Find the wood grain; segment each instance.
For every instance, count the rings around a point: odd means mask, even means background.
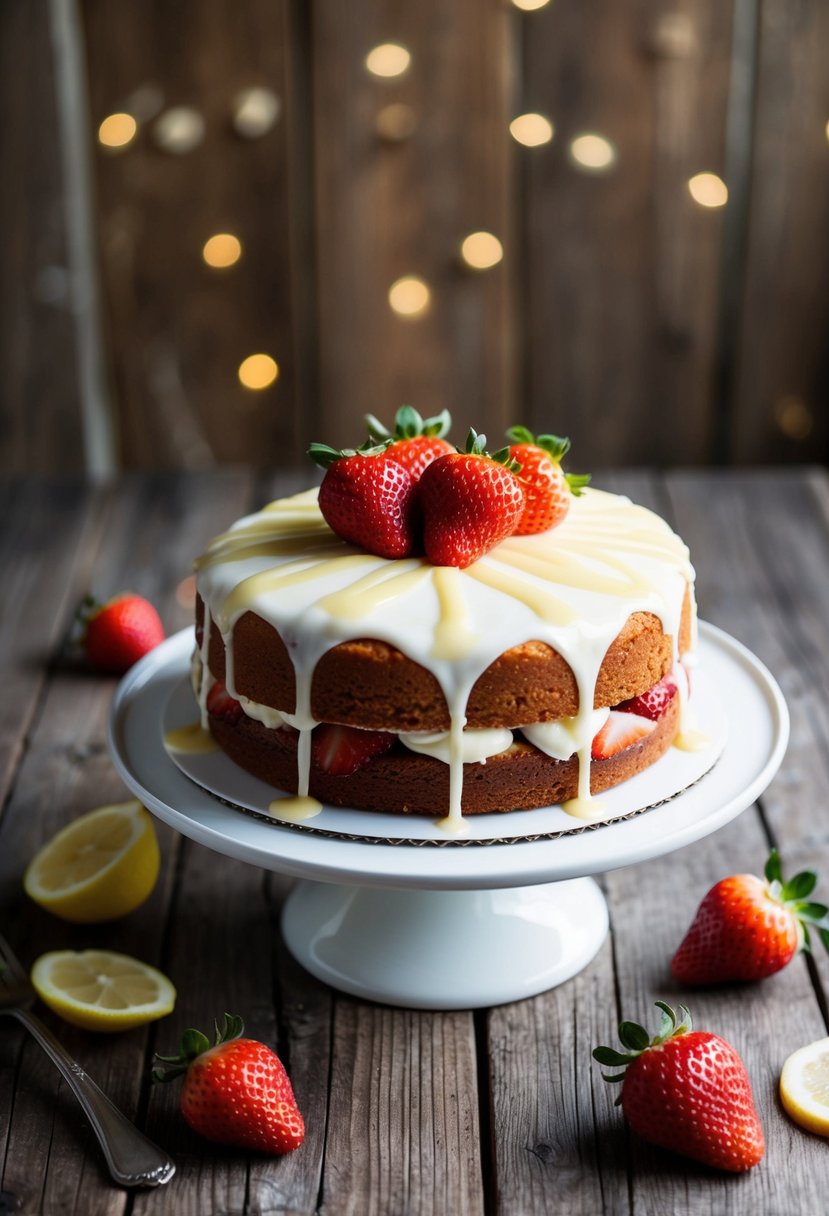
[[[190,2],[170,8],[132,2],[116,6],[91,0],[83,5],[91,85],[91,130],[108,114],[126,107],[138,89],[154,89],[164,110],[182,105],[196,109],[206,123],[203,143],[184,155],[169,153],[157,146],[152,119],[143,124],[134,145],[118,156],[99,149],[96,162],[103,283],[108,309],[108,343],[120,419],[122,459],[125,466],[194,467],[246,459],[259,465],[296,457],[304,442],[303,404],[298,395],[305,369],[298,366],[298,328],[305,311],[293,300],[294,276],[307,274],[299,256],[304,209],[293,205],[288,179],[288,129],[294,118],[292,88],[288,78],[289,4],[204,5]],[[274,127],[259,139],[243,139],[232,130],[234,97],[252,85],[270,88],[280,100],[283,112]],[[239,385],[236,371],[244,358],[259,351],[272,355],[280,366],[279,378],[271,388],[254,392]],[[242,260],[226,270],[211,270],[202,260],[203,243],[216,232],[234,232],[243,244]],[[304,148],[293,140],[290,173],[301,179]]]
[[[826,219],[829,203],[829,173],[826,124],[829,113],[829,83],[824,54],[829,38],[829,8],[819,0],[801,0],[796,5],[776,0],[760,5],[755,132],[743,311],[739,339],[735,409],[732,440],[734,460],[741,463],[825,460],[829,449],[829,366],[826,359],[826,335],[829,324],[829,299],[825,290],[829,265],[829,236]]]
[[[0,138],[0,157],[4,166],[4,187],[0,192],[0,246],[4,273],[0,277],[0,359],[3,387],[0,411],[0,472],[82,471],[84,462],[76,341],[71,311],[64,197],[65,188],[59,138],[48,0],[13,0],[0,6],[0,103],[4,117]]]
[[[509,240],[507,149],[509,50],[506,10],[465,0],[432,0],[423,6],[365,0],[345,7],[336,0],[324,0],[314,6],[313,40],[317,264],[319,308],[319,405],[314,438],[352,446],[363,436],[362,415],[368,410],[389,421],[400,404],[409,403],[426,415],[450,408],[461,440],[469,426],[499,437],[514,413],[510,272],[517,256]],[[458,260],[459,243],[469,232],[483,229],[495,233],[506,245],[505,263],[479,275],[462,269]],[[399,277],[420,275],[432,289],[432,308],[420,318],[402,319],[389,309],[388,290]],[[388,40],[401,43],[412,53],[411,67],[403,77],[385,81],[372,78],[363,65],[369,49]],[[375,129],[379,114],[391,104],[409,106],[417,127],[408,139],[395,143],[382,140]]]

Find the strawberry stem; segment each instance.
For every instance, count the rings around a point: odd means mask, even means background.
[[[166,1056],[156,1053],[154,1058],[163,1066],[152,1070],[152,1082],[169,1082],[186,1073],[190,1064],[199,1056],[214,1047],[241,1037],[244,1031],[244,1020],[238,1015],[224,1012],[222,1027],[214,1021],[215,1035],[212,1043],[204,1033],[194,1028],[189,1028],[183,1033],[177,1054]]]
[[[679,1014],[663,1001],[656,1001],[656,1006],[661,1012],[659,1032],[652,1038],[644,1027],[634,1022],[622,1021],[619,1025],[619,1037],[626,1050],[621,1051],[605,1046],[597,1046],[591,1054],[597,1062],[605,1066],[626,1068],[633,1060],[651,1048],[661,1045],[670,1039],[688,1033],[692,1027],[692,1018],[686,1006],[680,1006]],[[608,1075],[602,1073],[603,1079],[609,1082],[617,1082],[624,1079],[624,1071],[618,1074]]]
[[[379,455],[387,449],[392,441],[390,438],[378,444],[373,444],[370,439],[356,449],[335,449],[328,445],[312,441],[307,451],[308,456],[321,467],[327,469],[338,460],[359,455],[366,456]]]
[[[419,412],[409,405],[402,405],[395,415],[394,431],[390,430],[372,414],[365,414],[364,419],[371,438],[378,441],[390,441],[410,439],[423,436],[428,437],[444,437],[451,427],[451,416],[445,408],[440,414],[424,420]]]
[[[492,460],[514,473],[519,472],[522,467],[520,463],[511,457],[510,447],[506,446],[493,453],[489,453],[486,449],[486,435],[478,433],[471,427],[466,437],[466,443],[463,449],[457,447],[457,451],[466,454],[478,455]]]
[[[801,931],[801,950],[805,953],[811,953],[811,941],[809,926],[816,928],[824,945],[829,949],[829,907],[820,903],[809,901],[806,897],[811,894],[817,883],[817,875],[811,871],[800,872],[787,881],[783,879],[782,863],[777,849],[773,847],[763,871],[768,884],[768,896],[788,909],[798,920]]]

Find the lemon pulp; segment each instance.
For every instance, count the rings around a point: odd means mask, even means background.
[[[24,877],[24,887],[28,895],[39,905],[63,919],[77,923],[94,923],[121,918],[134,910],[148,898],[157,880],[160,863],[158,844],[151,816],[137,800],[99,808],[77,818],[42,847],[29,864]]]
[[[807,1045],[790,1055],[782,1069],[780,1081],[780,1098],[785,1110],[798,1123],[807,1129],[829,1137],[829,1038],[824,1038]]]
[[[175,989],[167,977],[152,967],[132,957],[105,950],[65,951],[48,952],[36,960],[31,973],[32,984],[42,1001],[64,1020],[85,1029],[105,1032],[129,1029],[159,1018],[172,1011],[176,997]]]

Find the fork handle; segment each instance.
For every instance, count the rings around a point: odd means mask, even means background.
[[[103,1151],[112,1178],[122,1186],[154,1186],[168,1182],[175,1172],[175,1164],[169,1156],[151,1141],[123,1115],[85,1071],[74,1061],[51,1031],[33,1014],[22,1008],[7,1008],[0,1011],[15,1018],[26,1027],[55,1064],[81,1104],[94,1130]]]

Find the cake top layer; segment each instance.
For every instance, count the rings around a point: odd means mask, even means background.
[[[684,595],[693,578],[687,547],[662,518],[622,497],[590,488],[573,500],[568,516],[558,527],[537,535],[509,537],[468,568],[433,566],[422,556],[391,560],[369,554],[336,537],[320,515],[316,489],[277,501],[242,519],[214,540],[197,563],[199,590],[222,634],[229,639],[236,619],[251,610],[277,628],[299,669],[311,669],[324,651],[343,641],[371,637],[391,644],[433,672],[451,704],[460,705],[479,674],[505,650],[530,640],[546,641],[568,661],[576,677],[583,703],[592,704],[592,690],[604,654],[632,612],[654,612],[669,635],[677,639]]]

